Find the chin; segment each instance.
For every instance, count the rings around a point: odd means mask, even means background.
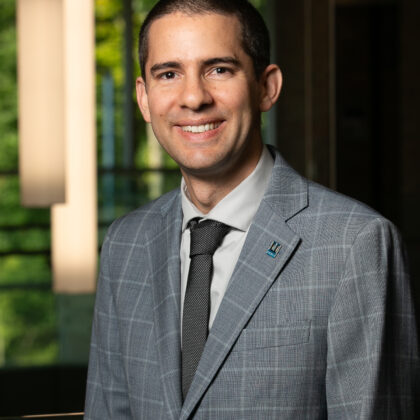
[[[210,155],[202,153],[197,153],[187,159],[183,158],[180,162],[180,166],[188,169],[197,171],[201,170],[203,171],[215,169],[217,170],[217,167],[220,167],[223,159],[218,158],[213,155]]]
[[[185,174],[197,177],[214,177],[219,176],[226,172],[227,168],[227,165],[220,162],[216,162],[195,162],[195,164],[180,165],[181,169]]]

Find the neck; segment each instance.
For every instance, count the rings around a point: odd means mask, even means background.
[[[194,174],[188,173],[188,171],[181,169],[187,188],[189,198],[199,211],[206,214],[213,208],[227,195],[246,178],[251,174],[257,165],[262,153],[262,143],[256,153],[252,154],[252,158],[248,160],[247,165],[243,165],[239,168],[235,167],[228,172],[221,174],[214,174],[210,176],[201,177]]]

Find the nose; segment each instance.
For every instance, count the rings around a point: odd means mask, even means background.
[[[212,103],[213,99],[211,94],[205,81],[199,76],[187,75],[189,76],[185,76],[180,97],[180,106],[196,111],[198,111],[204,107]]]

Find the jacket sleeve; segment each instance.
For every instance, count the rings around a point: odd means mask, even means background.
[[[336,419],[415,419],[415,406],[420,398],[419,381],[419,349],[415,315],[409,275],[402,244],[398,233],[393,225],[384,219],[378,218],[368,223],[358,234],[348,253],[344,272],[328,319],[328,345],[326,387],[328,418]]]
[[[85,408],[85,420],[123,420],[132,418],[130,411],[128,391],[120,345],[120,341],[117,315],[115,309],[114,299],[111,288],[111,280],[109,267],[110,261],[109,251],[110,245],[109,233],[103,244],[101,255],[101,266],[97,289],[92,331]]]

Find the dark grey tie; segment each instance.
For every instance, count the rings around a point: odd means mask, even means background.
[[[213,270],[213,254],[223,241],[224,236],[228,233],[231,228],[223,223],[212,220],[206,220],[200,223],[197,218],[190,221],[189,225],[191,232],[190,258],[191,258],[187,284],[184,302],[182,332],[182,388],[184,400],[190,386],[203,351],[204,346],[207,339],[210,308],[210,289]]]

